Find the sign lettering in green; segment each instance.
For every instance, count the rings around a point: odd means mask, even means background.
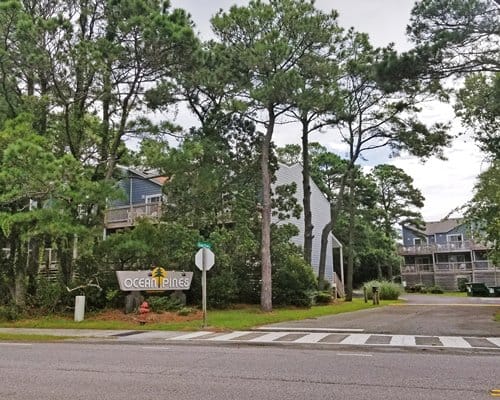
[[[197,248],[206,248],[211,249],[211,243],[207,242],[203,242],[199,241],[201,242],[197,242]]]

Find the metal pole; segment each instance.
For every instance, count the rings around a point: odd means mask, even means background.
[[[202,254],[203,255],[202,260],[202,267],[203,265],[202,272],[202,301],[203,319],[203,323],[202,327],[205,328],[206,326],[206,319],[207,310],[206,312],[207,304],[207,299],[206,278],[206,249],[203,249]]]

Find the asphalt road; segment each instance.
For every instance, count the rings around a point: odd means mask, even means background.
[[[56,344],[17,344],[1,343],[0,348],[0,400],[66,400],[101,399],[112,400],[135,399],[217,400],[274,399],[298,400],[309,399],[374,399],[394,400],[409,399],[415,400],[472,399],[490,399],[489,390],[500,387],[500,365],[498,357],[488,355],[380,352],[299,350],[266,347],[162,346],[83,344],[64,343]]]

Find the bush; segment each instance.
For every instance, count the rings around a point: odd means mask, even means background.
[[[458,291],[462,292],[466,292],[467,290],[467,288],[466,284],[470,282],[469,281],[468,278],[457,278],[457,283]]]
[[[331,282],[325,279],[324,279],[319,280],[318,278],[318,290],[324,292],[328,292],[331,290],[332,286]]]
[[[107,306],[113,308],[122,308],[125,303],[125,292],[122,291],[117,289],[109,289],[105,292],[106,304]]]
[[[315,299],[314,299],[316,304],[327,304],[331,303],[333,298],[331,293],[330,292],[320,291],[315,293]]]
[[[369,281],[363,285],[367,292],[368,298],[371,299],[373,298],[372,288],[375,286],[379,288],[379,298],[382,300],[397,300],[402,291],[402,287],[398,284],[392,282],[384,281]]]
[[[152,312],[159,313],[167,311],[174,311],[181,310],[182,306],[181,302],[177,299],[164,296],[150,296],[147,301],[149,305]]]
[[[35,295],[30,300],[33,306],[38,309],[43,313],[50,314],[59,311],[64,311],[66,308],[71,306],[74,295],[70,294],[60,282],[56,281],[50,281],[44,277],[39,277],[38,284]]]
[[[194,311],[193,308],[187,307],[183,307],[176,313],[180,316],[186,316],[193,312]]]
[[[207,274],[207,306],[211,308],[227,308],[234,302],[237,297],[237,288],[235,276],[231,271],[220,268],[219,270],[213,271]]]
[[[308,307],[312,306],[316,284],[316,279],[311,267],[306,263],[300,255],[292,254],[287,256],[284,261],[275,266],[273,273],[273,304],[278,305],[292,305],[300,307]]]
[[[430,293],[436,294],[440,294],[444,293],[443,289],[440,286],[436,285],[434,286],[428,287],[427,290]]]
[[[424,285],[422,284],[414,284],[416,285],[406,287],[405,290],[408,293],[426,293],[426,289]]]
[[[11,304],[4,306],[0,306],[0,321],[14,321],[18,319],[22,316],[22,310],[17,306],[13,304]]]

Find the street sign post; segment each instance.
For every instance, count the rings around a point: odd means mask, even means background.
[[[195,264],[202,272],[202,297],[203,319],[203,327],[206,327],[206,310],[207,304],[206,271],[211,269],[215,262],[215,256],[213,252],[207,247],[201,247],[197,252],[195,256]]]
[[[200,248],[197,252],[195,256],[195,263],[198,268],[199,268],[202,272],[204,267],[207,271],[211,269],[214,264],[215,260],[215,257],[213,252],[208,248]]]

